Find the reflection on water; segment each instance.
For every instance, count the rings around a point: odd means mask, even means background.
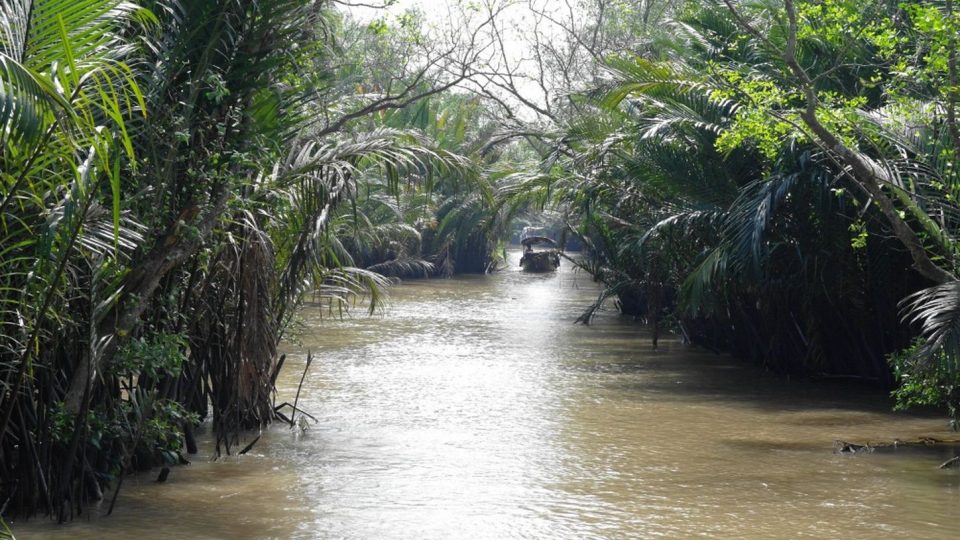
[[[587,278],[564,269],[560,274],[528,275],[513,270],[495,275],[407,283],[394,289],[391,306],[382,317],[332,320],[315,307],[302,312],[310,330],[286,348],[288,360],[280,385],[280,400],[293,400],[307,348],[318,358],[307,377],[300,403],[320,421],[301,434],[279,426],[268,431],[250,455],[212,462],[202,459],[174,471],[168,483],[156,485],[146,476],[128,479],[113,517],[79,522],[60,530],[34,525],[22,530],[32,538],[401,538],[722,538],[845,537],[957,538],[960,533],[955,511],[960,503],[960,473],[936,469],[942,456],[903,453],[845,457],[830,454],[834,438],[860,441],[927,436],[948,437],[942,419],[890,414],[883,394],[849,385],[792,383],[758,374],[732,360],[661,340],[661,349],[653,352],[642,330],[607,313],[589,328],[571,323],[598,291]]]

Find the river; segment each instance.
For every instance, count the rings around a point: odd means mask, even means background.
[[[154,483],[155,473],[127,478],[112,517],[79,519],[62,529],[46,523],[14,524],[19,538],[318,538],[376,539],[617,538],[960,538],[960,471],[936,468],[949,455],[917,452],[833,455],[834,439],[857,441],[952,437],[941,417],[891,413],[885,394],[852,383],[790,381],[761,373],[730,358],[693,349],[667,338],[655,352],[644,330],[606,310],[588,327],[571,322],[598,293],[595,284],[566,265],[558,274],[530,275],[516,271],[517,253],[511,252],[512,269],[494,275],[407,282],[394,288],[385,313],[368,318],[359,310],[343,320],[313,305],[301,311],[306,331],[284,347],[289,359],[278,383],[280,401],[293,400],[308,349],[317,357],[304,382],[300,405],[318,419],[303,431],[277,425],[268,430],[248,455],[211,460],[208,452],[194,457],[191,465],[174,469],[165,484]]]

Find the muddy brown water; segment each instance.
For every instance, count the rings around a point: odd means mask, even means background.
[[[293,399],[308,348],[318,356],[305,381],[300,405],[318,418],[303,432],[275,425],[246,456],[210,460],[209,452],[195,456],[191,465],[174,469],[165,484],[153,483],[156,473],[127,478],[111,518],[83,517],[62,528],[40,521],[13,524],[18,538],[366,539],[531,538],[960,538],[960,472],[936,468],[948,455],[917,451],[848,456],[831,453],[833,440],[870,441],[952,436],[941,417],[891,413],[886,395],[855,384],[789,381],[762,374],[740,362],[664,340],[654,352],[643,329],[607,310],[590,327],[571,323],[597,293],[596,286],[565,263],[558,274],[528,275],[512,269],[495,275],[408,282],[394,288],[386,312],[371,318],[357,313],[343,321],[309,305],[302,311],[306,330],[285,348],[289,358],[279,384],[280,401]]]

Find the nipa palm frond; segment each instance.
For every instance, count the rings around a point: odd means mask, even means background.
[[[917,353],[919,357],[935,358],[938,352],[946,353],[939,357],[944,358],[950,363],[949,368],[954,372],[960,371],[960,308],[960,281],[955,281],[921,290],[907,297],[901,303],[903,321],[920,326],[925,343]]]

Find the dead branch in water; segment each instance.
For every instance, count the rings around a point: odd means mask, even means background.
[[[960,450],[960,439],[955,439],[943,440],[930,437],[921,437],[914,441],[903,441],[899,439],[895,439],[891,442],[873,443],[868,442],[863,444],[858,444],[840,440],[834,440],[833,450],[835,454],[853,454],[872,453],[878,450],[895,450],[900,448],[921,447],[927,448],[957,446]],[[940,469],[955,468],[960,468],[960,456],[956,456],[942,463],[939,467]]]

